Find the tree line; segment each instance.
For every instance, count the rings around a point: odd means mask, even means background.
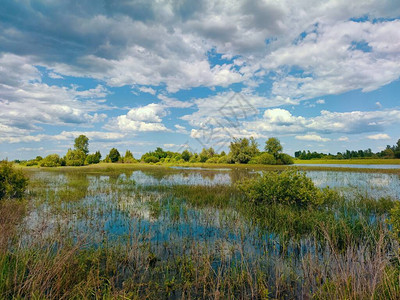
[[[200,153],[192,152],[186,149],[181,152],[165,151],[159,146],[154,151],[150,151],[142,155],[140,159],[135,159],[131,151],[128,149],[123,157],[116,148],[112,148],[109,153],[103,160],[100,151],[89,154],[89,140],[85,135],[81,135],[75,139],[74,148],[67,151],[66,155],[62,157],[57,154],[51,154],[45,157],[38,156],[34,159],[23,161],[18,160],[15,162],[28,166],[32,166],[36,165],[44,167],[71,166],[80,166],[94,164],[101,162],[112,163],[133,163],[138,162],[158,164],[165,163],[196,163],[253,164],[265,164],[272,165],[293,164],[293,159],[290,155],[283,153],[283,148],[279,140],[274,137],[269,138],[265,143],[263,151],[259,150],[259,145],[253,137],[247,138],[235,138],[231,141],[229,154],[224,151],[217,153],[212,147],[208,148],[203,148]]]
[[[328,154],[324,153],[312,152],[303,150],[303,151],[295,151],[295,157],[303,160],[320,159],[339,159],[372,158],[380,158],[387,159],[400,158],[400,138],[395,145],[391,146],[392,145],[387,145],[385,149],[381,151],[374,153],[371,149],[361,150],[353,151],[355,150],[347,150],[343,152],[339,152],[335,155],[330,153]]]

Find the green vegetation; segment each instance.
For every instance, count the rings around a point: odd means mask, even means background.
[[[345,159],[347,160],[339,159],[320,159],[304,160],[296,159],[293,161],[297,164],[347,164],[352,165],[350,164],[359,165],[365,165],[367,169],[369,167],[367,165],[372,164],[372,165],[387,164],[399,165],[400,164],[400,160],[398,159],[376,159],[370,158],[372,159]]]
[[[329,154],[306,151],[295,151],[295,158],[303,160],[326,159],[379,159],[377,158],[383,159],[387,159],[400,158],[400,138],[396,144],[392,146],[387,145],[385,150],[381,151],[382,152],[373,153],[371,149],[362,150],[354,151],[347,150],[343,153],[339,152],[335,155],[329,153]]]
[[[15,170],[11,162],[5,161],[0,161],[0,201],[7,199],[15,199],[13,198],[21,199],[24,193],[28,183],[27,177],[23,174],[21,170]]]
[[[84,135],[79,135],[75,140],[74,146],[75,150],[79,150],[83,152],[85,156],[88,155],[89,151],[89,139]]]
[[[294,205],[298,207],[306,207],[310,205],[317,206],[323,205],[327,199],[333,197],[334,192],[328,189],[321,190],[315,186],[312,180],[306,176],[306,173],[294,169],[277,172],[264,172],[263,175],[255,179],[246,179],[238,184],[239,189],[244,192],[251,201],[261,204],[277,204]]]
[[[292,299],[297,298],[330,299],[334,294],[336,299],[397,299],[400,295],[399,277],[400,271],[399,244],[395,233],[400,229],[398,199],[378,198],[359,189],[356,197],[346,196],[343,191],[323,190],[317,188],[305,173],[282,166],[262,166],[267,170],[274,168],[282,171],[265,172],[261,175],[249,172],[244,164],[235,165],[228,170],[219,170],[215,164],[197,163],[201,166],[214,166],[215,169],[176,169],[147,164],[100,164],[81,168],[25,169],[30,178],[28,190],[29,207],[0,202],[0,299],[97,299],[222,298]]]
[[[121,156],[119,152],[116,148],[112,148],[106,159],[106,161],[108,160],[113,163],[118,162]]]
[[[39,162],[41,167],[58,167],[65,164],[63,163],[66,162],[62,160],[58,154],[51,154],[47,156],[44,159]]]

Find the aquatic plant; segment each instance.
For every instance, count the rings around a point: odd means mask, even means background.
[[[332,192],[328,190],[321,191],[318,187],[316,187],[311,179],[307,177],[305,172],[302,172],[296,169],[292,169],[279,172],[275,171],[269,172],[264,172],[261,176],[254,178],[244,180],[238,183],[237,187],[246,194],[249,200],[257,203],[270,204],[274,204],[278,203],[282,204],[293,205],[300,207],[304,207],[311,205],[317,206],[323,204],[327,197],[326,195],[332,196]]]
[[[5,198],[11,199],[12,198],[22,198],[23,195],[28,183],[28,179],[21,170],[16,170],[10,162],[6,161],[0,161],[0,201]]]

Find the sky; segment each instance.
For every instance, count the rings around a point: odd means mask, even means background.
[[[0,159],[28,159],[53,153],[64,155],[81,133],[89,137],[89,151],[101,150],[103,157],[115,146],[122,154],[129,149],[137,157],[159,146],[169,151],[200,151],[204,146],[227,151],[232,138],[255,137],[262,150],[268,137],[279,137],[285,152],[293,155],[298,149],[330,153],[370,148],[376,152],[396,143],[400,136],[400,0],[297,0],[203,0],[159,0],[155,1],[101,0],[2,0],[0,14]]]

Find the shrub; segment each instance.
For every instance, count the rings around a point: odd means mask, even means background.
[[[250,164],[260,164],[271,165],[275,165],[277,162],[275,158],[272,154],[267,153],[263,153],[253,158],[249,163]]]
[[[101,156],[100,151],[95,152],[97,153],[87,155],[86,159],[85,160],[85,164],[96,164],[100,162]]]
[[[73,150],[69,149],[66,155],[66,165],[69,166],[83,166],[84,164],[86,155],[85,154],[82,150]]]
[[[294,162],[293,158],[289,155],[284,153],[280,153],[278,156],[277,163],[280,164],[286,165],[293,164]]]
[[[324,194],[329,195],[330,199],[332,197],[334,192],[330,190],[324,191],[315,186],[311,179],[307,177],[305,172],[301,172],[297,170],[286,170],[280,173],[276,171],[272,172],[265,172],[260,176],[256,178],[248,179],[242,181],[237,184],[238,188],[245,193],[250,200],[256,203],[270,204],[274,204],[278,203],[288,205],[294,205],[300,207],[305,207],[309,205],[313,205],[317,206],[323,204],[327,200]]]
[[[61,166],[62,162],[58,154],[51,154],[47,156],[40,162],[40,166],[43,167],[56,167]]]
[[[118,162],[120,158],[120,154],[118,150],[116,148],[112,148],[110,151],[109,155],[108,156],[112,163]]]
[[[144,161],[147,163],[155,163],[159,162],[159,159],[157,157],[153,156],[148,156],[144,158]]]
[[[19,170],[14,170],[12,163],[5,161],[0,161],[0,200],[7,198],[11,199],[12,198],[22,198],[24,192],[28,183],[28,178]]]
[[[398,240],[400,241],[400,202],[396,201],[394,206],[390,211],[390,216],[389,223],[392,227],[393,232]]]
[[[219,159],[219,157],[211,157],[213,158],[209,158],[206,162],[207,163],[215,164],[218,163]]]

